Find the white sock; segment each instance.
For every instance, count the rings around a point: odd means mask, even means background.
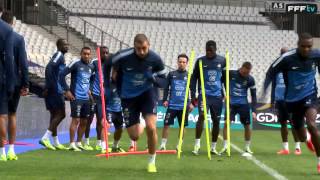
[[[135,141],[131,140],[131,142],[130,146],[134,147],[135,145]]]
[[[44,135],[43,134],[42,140],[46,139],[50,139],[49,138],[52,134],[53,133],[49,130],[47,130]]]
[[[250,147],[251,141],[245,141],[245,149],[251,148]]]
[[[320,157],[316,157],[318,158],[318,164],[320,164]]]
[[[212,142],[211,147],[212,150],[215,150],[216,149],[216,145],[217,143],[216,142]]]
[[[54,143],[56,146],[60,145],[59,139],[58,136],[53,136]]]
[[[301,149],[300,144],[300,142],[296,142],[295,145],[295,149],[299,149],[300,150]]]
[[[9,144],[9,151],[15,152],[14,151],[14,144]]]
[[[97,140],[96,144],[97,146],[101,146],[102,141],[101,140]]]
[[[195,146],[201,147],[200,146],[200,139],[195,139]]]
[[[162,138],[161,145],[161,147],[165,147],[167,142],[167,139],[166,138]]]
[[[179,140],[176,147],[177,150],[179,146]],[[183,140],[182,139],[181,146],[183,144]]]
[[[307,141],[311,140],[311,136],[307,130],[306,131]]]
[[[90,139],[89,138],[85,138],[85,143],[86,145],[90,145]]]
[[[283,145],[283,149],[285,150],[289,150],[289,146],[288,142],[284,142],[282,143]]]
[[[82,146],[82,143],[81,142],[77,142],[77,146]]]
[[[224,140],[223,143],[224,150],[225,149],[229,148],[228,147],[228,140]]]
[[[1,155],[5,155],[5,147],[1,147],[0,150]]]
[[[156,154],[152,154],[154,155],[150,155],[149,164],[155,164]]]
[[[101,145],[102,147],[102,149],[106,149],[106,144],[104,140]]]
[[[71,142],[70,145],[71,147],[75,147],[75,142]]]
[[[119,144],[119,141],[114,141],[113,144],[113,148],[118,148]]]

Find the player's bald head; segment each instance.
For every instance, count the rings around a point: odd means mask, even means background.
[[[280,49],[280,53],[281,55],[285,53],[289,50],[287,47],[283,47]]]

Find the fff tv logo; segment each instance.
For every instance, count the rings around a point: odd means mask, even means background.
[[[317,10],[317,5],[315,4],[287,4],[286,7],[286,11],[289,13],[300,13],[313,14],[317,13],[318,9]]]

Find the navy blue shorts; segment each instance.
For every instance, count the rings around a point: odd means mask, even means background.
[[[206,101],[207,107],[207,111],[211,110],[210,111],[211,117],[213,122],[220,124],[220,119],[222,111],[223,103],[222,97],[207,97]],[[204,111],[203,107],[202,98],[199,98],[199,113],[200,115],[204,115]],[[200,94],[199,96],[201,96]]]
[[[98,121],[101,121],[102,119],[102,104],[101,97],[96,95],[93,95],[94,101],[95,103],[94,112],[96,115]]]
[[[110,124],[112,122],[114,125],[115,129],[119,129],[123,127],[123,116],[121,111],[119,112],[114,112],[108,111],[107,115],[107,119]]]
[[[139,123],[140,123],[140,113],[144,116],[152,114],[156,115],[157,113],[157,107],[156,109],[157,103],[157,97],[154,90],[152,89],[151,89],[147,91],[136,97],[127,99],[121,99],[122,108],[123,112],[124,120],[127,128]]]
[[[12,97],[9,99],[8,104],[8,112],[11,113],[16,113],[20,98],[20,89],[22,88],[18,87],[15,87],[15,89]]]
[[[1,85],[0,90],[0,115],[7,115],[8,113],[8,94],[7,89],[5,85]]]
[[[238,113],[240,117],[240,122],[244,125],[249,125],[251,123],[250,118],[250,106],[247,104],[239,104],[235,105],[230,105],[230,119],[231,121],[235,121],[235,117]]]
[[[75,100],[70,102],[71,110],[71,117],[74,118],[86,118],[90,117],[90,110],[91,104],[89,100]]]
[[[305,124],[305,119],[304,119],[306,111],[310,108],[318,109],[318,103],[316,94],[311,94],[313,95],[308,96],[303,99],[299,101],[293,102],[287,102],[287,107],[290,114],[290,118],[292,122],[292,126],[296,129],[298,129],[302,128]]]
[[[177,118],[178,120],[179,126],[181,126],[182,119],[183,115],[183,110],[176,110],[168,108],[166,114],[164,121],[164,125],[166,126],[173,125],[174,123],[174,119]],[[184,125],[185,127],[188,126],[188,112],[187,110],[185,117],[185,123]]]
[[[290,122],[290,118],[288,109],[285,101],[276,101],[275,106],[277,113],[278,120],[282,125],[286,125],[289,120]]]
[[[65,102],[64,95],[62,94],[47,94],[49,95],[45,97],[45,102],[47,110],[65,110]]]

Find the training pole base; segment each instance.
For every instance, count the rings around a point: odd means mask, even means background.
[[[135,151],[131,152],[127,152],[113,153],[108,153],[108,155],[106,154],[97,154],[96,157],[103,157],[110,156],[108,157],[117,156],[121,156],[136,155],[142,155],[149,154],[149,152],[147,151]],[[175,150],[158,150],[157,149],[156,154],[175,154],[178,152]]]

